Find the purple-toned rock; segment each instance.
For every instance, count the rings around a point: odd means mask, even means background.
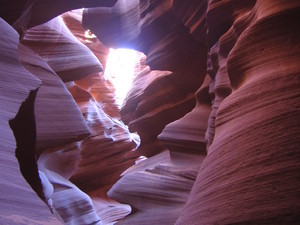
[[[42,81],[42,83],[37,93],[35,101],[35,116],[37,135],[37,139],[36,148],[39,154],[44,149],[62,145],[82,139],[89,134],[89,132],[83,117],[76,103],[64,84],[51,68],[39,55],[22,45],[20,45],[18,53],[23,66]]]
[[[57,218],[51,214],[49,209],[38,196],[45,198],[42,192],[42,185],[38,173],[37,166],[35,160],[35,126],[33,106],[36,92],[41,84],[40,80],[26,70],[21,64],[18,58],[18,35],[14,29],[1,19],[0,22],[0,68],[0,140],[0,174],[1,178],[0,185],[0,224],[38,224],[42,221],[43,224],[61,224]],[[32,189],[33,187],[37,193]]]
[[[102,71],[102,67],[99,61],[92,52],[75,37],[65,25],[61,17],[56,17],[50,21],[41,25],[29,29],[22,40],[22,44],[39,54],[61,78],[64,82],[76,80],[88,75]]]

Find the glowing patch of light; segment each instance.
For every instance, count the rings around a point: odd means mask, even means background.
[[[96,38],[96,35],[92,33],[91,32],[90,30],[86,30],[85,33],[85,38],[91,39]]]
[[[111,129],[106,129],[104,132],[104,137],[113,141],[117,141],[116,140],[113,134],[113,127],[118,127],[122,129],[122,130],[126,132],[130,140],[136,144],[136,148],[135,149],[139,147],[141,141],[139,135],[135,133],[130,133],[128,126],[125,125],[122,121],[109,116],[105,114],[101,107],[102,106],[97,105],[99,104],[93,100],[90,100],[90,103],[88,107],[87,120],[90,124],[98,123],[104,120],[105,120],[106,125],[111,126]]]
[[[85,39],[85,43],[90,44],[92,44],[96,39],[98,37],[89,30],[86,30],[84,34]]]
[[[109,53],[105,71],[104,76],[105,78],[111,81],[115,88],[115,101],[118,107],[121,107],[125,98],[127,94],[130,89],[133,79],[135,67],[136,62],[138,58],[138,54],[136,51],[128,49],[110,49],[110,53]]]
[[[137,164],[147,159],[147,157],[145,156],[140,156],[135,162],[135,164]]]

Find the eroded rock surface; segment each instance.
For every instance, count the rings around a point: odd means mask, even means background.
[[[202,161],[205,156],[179,153],[174,153],[167,151],[165,151],[157,155],[141,161],[124,172],[121,179],[114,185],[108,193],[110,197],[117,200],[131,205],[135,209],[134,213],[117,224],[174,224],[179,215],[179,213],[184,205],[191,189]]]
[[[227,32],[219,38],[219,47],[223,46],[232,34],[236,40],[226,62],[227,70],[225,76],[228,75],[233,91],[219,105],[215,120],[215,135],[201,168],[189,199],[176,224],[297,224],[299,220],[299,195],[300,179],[298,171],[300,163],[299,146],[299,95],[300,91],[299,66],[295,61],[299,61],[299,32],[297,28],[299,19],[299,6],[295,8],[284,1],[271,2],[257,1],[255,5],[237,18]],[[226,4],[217,4],[212,1],[209,10],[217,7],[224,8]]]
[[[43,149],[69,143],[73,141],[80,140],[89,134],[89,132],[82,115],[72,96],[67,89],[62,81],[46,62],[38,55],[23,45],[19,45],[19,57],[24,67],[42,81],[42,83],[37,93],[35,104],[35,115],[37,134],[37,141],[36,150],[40,153]],[[54,121],[51,123],[48,121]]]
[[[65,25],[61,17],[56,17],[50,21],[30,29],[26,33],[22,41],[23,44],[39,54],[61,78],[64,82],[76,80],[85,76],[102,71],[102,67],[99,61],[89,49],[78,41]]]
[[[1,163],[1,175],[0,190],[1,194],[0,209],[0,219],[2,224],[41,224],[40,221],[44,224],[61,224],[50,212],[48,208],[42,201],[30,186],[31,184],[42,198],[41,182],[39,178],[34,154],[35,140],[35,127],[24,127],[34,121],[33,105],[36,92],[41,84],[40,80],[26,70],[21,64],[18,57],[18,40],[19,36],[13,28],[1,19],[0,21],[1,29],[0,35],[1,73],[0,79],[1,91],[0,103],[1,107],[0,121],[1,125],[0,133],[1,141],[0,140],[1,155],[0,159]],[[18,150],[17,156],[20,161],[19,164],[15,155],[16,147]],[[24,178],[27,177],[28,184]],[[21,175],[20,168],[24,176]]]
[[[298,1],[234,0],[194,0],[180,1],[134,0],[102,1],[78,0],[70,2],[64,1],[28,1],[23,3],[11,1],[1,8],[0,14],[8,23],[1,20],[0,47],[1,70],[0,83],[1,182],[0,223],[9,224],[125,224],[150,225],[195,224],[298,224],[300,216],[300,157],[299,153],[300,143],[299,105],[300,87],[300,40],[299,25],[300,5]],[[141,52],[135,66],[135,74],[132,86],[121,109],[116,104],[113,84],[104,77],[110,47],[131,47]],[[140,138],[128,131],[139,133]],[[17,31],[21,36],[19,44]],[[76,8],[80,10],[65,12]]]
[[[86,9],[83,14],[83,25],[97,35],[103,43],[115,47],[124,47],[128,46],[147,54],[146,64],[150,66],[151,71],[147,76],[145,70],[142,71],[141,77],[148,77],[153,76],[153,78],[147,86],[141,90],[141,83],[145,82],[141,79],[135,80],[133,85],[137,87],[132,89],[131,93],[142,91],[141,96],[133,100],[131,95],[129,95],[129,101],[124,108],[124,119],[132,132],[137,132],[141,137],[142,142],[149,142],[155,140],[158,135],[168,123],[180,118],[195,107],[194,92],[199,88],[206,74],[206,59],[207,53],[206,49],[205,20],[206,1],[190,1],[185,5],[176,2],[168,1],[140,1],[139,6],[136,1],[120,1],[120,4],[116,4],[112,10],[102,8]],[[164,72],[160,71],[169,71],[172,73]],[[156,73],[155,70],[161,70]]]

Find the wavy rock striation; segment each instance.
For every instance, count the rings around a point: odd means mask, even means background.
[[[299,138],[300,96],[300,38],[299,25],[300,5],[298,1],[278,0],[274,1],[258,0],[200,0],[143,0],[95,1],[91,0],[57,1],[42,1],[30,0],[22,2],[12,0],[2,6],[0,14],[8,24],[1,19],[0,34],[0,112],[0,154],[1,180],[0,223],[7,224],[164,224],[298,224],[300,216]],[[109,47],[127,47],[131,47],[145,54],[136,65],[133,85],[121,110],[116,106],[113,86],[103,78]],[[60,17],[55,17],[68,10],[83,7],[95,7],[68,12]],[[141,146],[138,138],[128,130],[140,134]],[[17,31],[21,36],[19,45]]]
[[[185,203],[191,189],[204,156],[178,153],[173,153],[169,151],[164,151],[164,152],[136,163],[122,174],[122,178],[112,187],[108,193],[109,196],[117,201],[129,204],[135,209],[131,215],[117,223],[122,225],[129,224],[174,224],[181,210]]]
[[[300,92],[299,65],[295,62],[299,60],[299,32],[297,28],[299,19],[299,5],[290,4],[286,1],[257,1],[255,5],[242,15],[236,18],[227,32],[218,39],[220,48],[229,38],[230,34],[236,39],[226,61],[227,71],[232,91],[220,104],[215,118],[215,136],[209,149],[207,158],[203,162],[189,199],[176,224],[297,224],[299,220],[299,192],[300,178],[298,173],[300,164],[299,145],[299,97]],[[220,6],[220,10],[227,4],[218,4],[212,1],[209,10]]]
[[[78,164],[73,172],[70,180],[91,197],[95,210],[105,224],[112,224],[127,215],[131,212],[131,207],[125,204],[121,204],[110,199],[105,194],[119,178],[120,174],[127,168],[133,164],[137,154],[131,150],[135,149],[139,141],[136,137],[131,134],[123,123],[116,118],[110,116],[104,112],[100,102],[95,101],[90,93],[75,84],[69,86],[69,89],[72,94],[85,118],[86,123],[89,128],[91,135],[83,140],[80,144],[79,152],[80,160],[74,161]],[[84,86],[89,89],[86,83]]]
[[[0,13],[2,18],[15,28],[19,33],[21,37],[26,33],[28,29],[44,23],[69,10],[87,7],[110,7],[114,6],[117,0],[103,0],[99,1],[89,0],[75,0],[71,2],[67,0],[59,1],[55,1],[41,0],[43,1],[35,0],[27,0],[21,2],[17,0],[11,1],[5,1],[5,3],[1,9]]]
[[[35,145],[35,130],[33,105],[36,92],[40,85],[41,81],[22,67],[18,57],[18,35],[14,29],[1,19],[0,21],[1,27],[0,36],[1,62],[0,60],[1,70],[0,82],[1,92],[0,102],[1,108],[0,120],[1,126],[0,132],[1,142],[0,140],[1,155],[0,159],[1,163],[1,175],[0,190],[1,194],[0,209],[0,220],[2,224],[61,224],[50,212],[48,208],[34,192],[29,185],[30,184],[40,197],[44,200],[44,197],[35,159],[34,149]]]
[[[18,53],[23,66],[42,81],[42,83],[37,93],[35,104],[35,115],[37,134],[36,150],[40,153],[44,149],[69,143],[73,141],[80,140],[89,134],[89,132],[81,113],[72,96],[67,89],[62,81],[44,60],[34,52],[20,44]],[[49,121],[53,121],[50,124]]]
[[[64,147],[63,149],[53,151],[44,151],[40,156],[38,162],[40,173],[44,174],[46,182],[44,182],[44,189],[49,189],[50,184],[53,188],[53,193],[49,194],[48,204],[51,204],[52,210],[60,216],[64,223],[68,225],[75,224],[90,224],[101,225],[103,224],[95,210],[91,198],[70,181],[69,180],[77,166],[79,157],[79,144],[75,143]]]
[[[76,80],[85,76],[102,71],[102,67],[99,61],[89,49],[75,38],[63,22],[62,17],[57,17],[46,23],[38,26],[37,26],[28,30],[22,41],[23,44],[39,54],[61,78],[64,82]]]
[[[132,137],[123,123],[117,119],[105,114],[101,107],[92,97],[88,92],[75,85],[69,88],[78,104],[82,113],[85,117],[86,122],[89,128],[91,135],[83,140],[81,144],[81,158],[79,166],[72,177],[72,181],[78,185],[83,190],[87,192],[92,192],[102,188],[110,188],[112,184],[118,180],[120,174],[127,168],[134,163],[135,154],[129,152],[137,146],[134,137]]]
[[[200,86],[206,74],[206,52],[205,29],[197,27],[206,23],[205,22],[206,1],[188,1],[192,6],[184,8],[180,3],[173,4],[172,1],[153,1],[149,2],[145,1],[140,1],[138,5],[136,1],[120,1],[112,10],[99,8],[89,9],[85,10],[83,14],[83,25],[97,35],[102,42],[111,46],[118,47],[130,46],[148,55],[146,61],[151,70],[171,71],[173,73],[165,72],[153,72],[149,73],[153,78],[157,76],[157,80],[153,79],[144,91],[140,87],[141,79],[136,79],[134,86],[131,93],[138,92],[142,92],[140,97],[130,101],[124,108],[122,116],[132,132],[138,132],[143,143],[155,140],[157,136],[167,124],[181,117],[194,108],[195,104],[193,97],[194,93]],[[149,76],[144,69],[141,76]],[[192,15],[189,21],[187,18],[187,12]],[[161,77],[162,73],[166,76]],[[129,99],[133,95],[129,95]],[[184,9],[188,11],[181,11]]]
[[[168,148],[174,151],[192,152],[200,154],[206,155],[206,149],[205,132],[207,129],[207,122],[211,111],[210,98],[208,91],[211,80],[209,76],[207,76],[203,84],[196,93],[197,104],[195,108],[190,112],[180,119],[173,122],[167,125],[158,137]]]

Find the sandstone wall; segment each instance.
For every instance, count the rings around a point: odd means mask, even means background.
[[[299,26],[300,5],[298,1],[276,0],[186,0],[141,0],[95,1],[91,0],[61,1],[41,1],[29,0],[22,3],[12,0],[0,9],[1,20],[0,33],[0,127],[1,139],[0,224],[124,224],[150,225],[196,224],[298,224],[300,216],[300,154],[300,104],[300,35]],[[103,78],[110,47],[130,47],[140,51],[139,58],[135,65],[135,75],[132,87],[121,110],[116,104],[113,84]],[[96,36],[86,36],[86,29],[90,29]],[[129,132],[137,132],[140,138]]]
[[[207,137],[210,144],[207,157],[203,162],[189,199],[176,224],[297,224],[299,220],[299,167],[300,163],[299,146],[299,98],[300,94],[299,59],[299,32],[297,28],[299,19],[299,5],[295,7],[296,2],[280,1],[256,1],[254,6],[251,2],[246,9],[244,3],[240,6],[234,1],[211,1],[208,8],[208,28],[221,26],[224,22],[223,18],[213,14],[220,11],[224,12],[228,10],[233,18],[227,24],[227,28],[213,38],[210,50],[212,68],[215,78],[211,88],[215,98]],[[220,19],[209,20],[214,16]]]

